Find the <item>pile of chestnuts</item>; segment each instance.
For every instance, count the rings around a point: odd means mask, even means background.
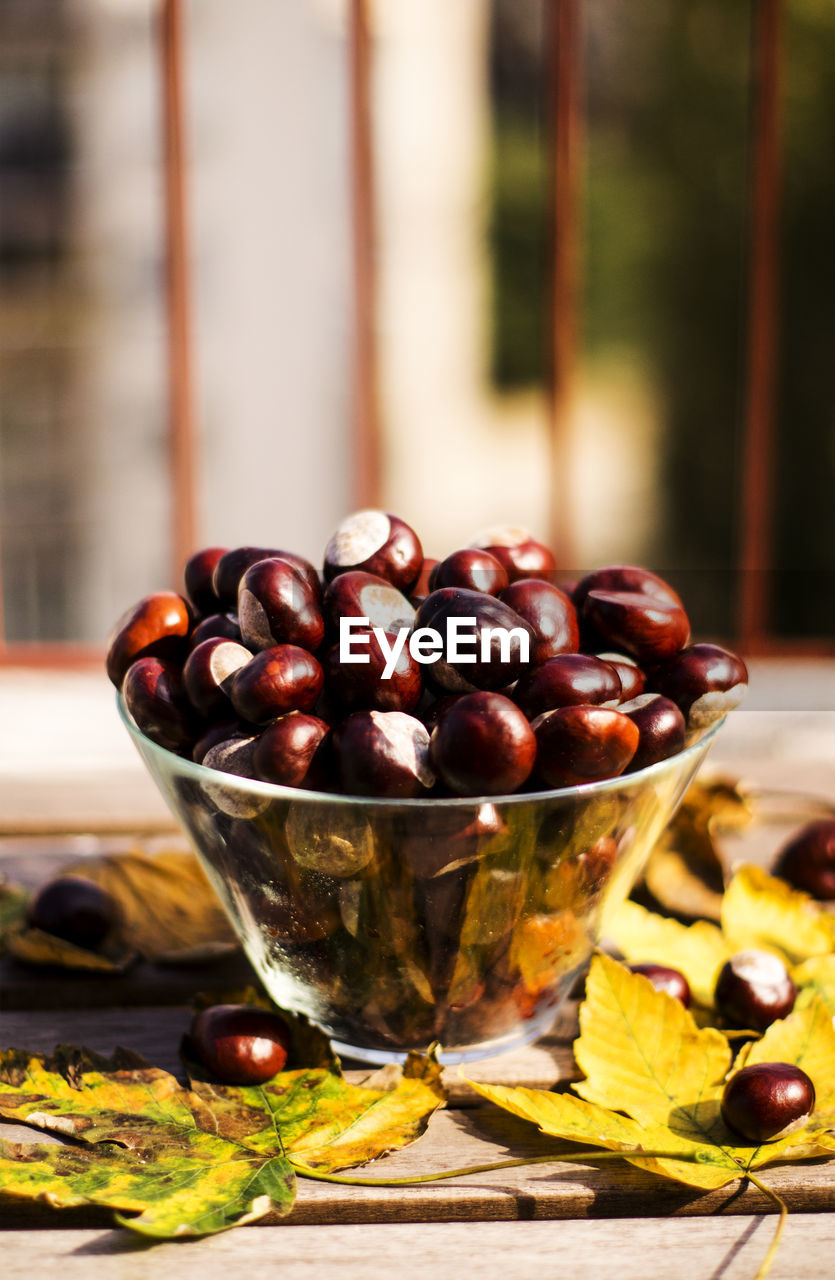
[[[326,547],[321,571],[294,552],[266,547],[209,548],[194,553],[185,566],[182,594],[165,590],[145,597],[123,615],[110,637],[106,667],[140,732],[164,748],[220,771],[291,787],[375,797],[488,796],[580,785],[644,768],[674,754],[740,701],[748,683],[743,660],[717,645],[690,642],[690,624],[679,594],[657,575],[641,567],[613,565],[561,586],[552,552],[522,529],[495,529],[440,561],[426,559],[416,533],[396,515],[362,510],[343,520]],[[434,647],[431,639],[460,627],[467,644]]]

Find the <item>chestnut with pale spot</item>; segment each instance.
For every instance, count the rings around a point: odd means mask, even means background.
[[[407,594],[418,579],[424,560],[421,544],[413,529],[397,516],[377,510],[368,509],[354,513],[341,522],[326,547],[323,570],[326,581],[330,582],[339,575],[351,569],[361,569],[385,579]]]
[[[726,1022],[732,1027],[763,1032],[774,1022],[789,1016],[794,1006],[797,990],[783,962],[776,954],[760,949],[748,949],[737,953],[724,964],[717,978],[714,995],[715,1006]]]
[[[254,724],[265,724],[284,713],[293,710],[311,711],[314,707],[323,687],[324,673],[317,659],[305,649],[295,645],[285,644],[262,650],[236,672],[230,687],[230,699],[235,712],[243,719]]]
[[[330,633],[334,635],[338,633],[341,618],[365,618],[369,627],[378,627],[385,631],[395,632],[403,628],[411,629],[414,624],[416,612],[415,607],[406,596],[389,582],[377,575],[360,570],[349,570],[337,576],[328,586],[323,597],[323,611]]]
[[[189,701],[200,714],[207,717],[232,715],[229,691],[234,674],[252,658],[252,652],[242,644],[215,636],[203,641],[192,650],[183,667],[183,681]]]
[[[686,718],[688,731],[704,730],[727,714],[741,702],[747,691],[748,675],[745,663],[735,654],[717,645],[702,643],[686,647],[653,672],[653,686],[677,704]]]
[[[315,653],[324,639],[325,627],[318,597],[305,579],[284,559],[276,557],[259,561],[248,568],[239,582],[237,612],[243,643],[253,650],[264,650],[279,644],[294,644]]]
[[[691,990],[686,978],[678,969],[652,962],[645,962],[629,966],[631,972],[646,977],[657,991],[663,991],[679,1001],[686,1009],[690,1006],[692,998]]]
[[[350,795],[401,798],[415,798],[426,794],[434,785],[435,775],[429,761],[429,732],[420,720],[402,711],[356,711],[333,730],[333,741],[337,772],[343,792]]]
[[[498,560],[506,570],[511,583],[521,578],[549,578],[556,572],[556,561],[551,550],[523,527],[511,525],[497,525],[483,531],[473,539],[471,546],[486,550]]]

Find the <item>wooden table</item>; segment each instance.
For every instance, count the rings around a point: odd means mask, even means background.
[[[281,1276],[281,1280],[363,1280],[396,1272],[399,1280],[479,1274],[517,1277],[567,1275],[576,1280],[616,1276],[618,1280],[742,1280],[754,1276],[776,1226],[759,1191],[746,1185],[703,1195],[625,1165],[601,1167],[553,1163],[407,1188],[357,1188],[302,1182],[292,1216],[200,1241],[152,1245],[110,1226],[108,1215],[95,1210],[54,1212],[34,1206],[3,1206],[0,1215],[3,1276],[133,1279],[171,1274],[186,1278]],[[126,1043],[166,1069],[177,1071],[177,1043],[188,1020],[188,992],[206,983],[207,974],[145,970],[124,979],[65,979],[48,984],[5,961],[0,968],[0,1043],[44,1050],[66,1039],[104,1052]],[[790,710],[753,712],[714,753],[713,766],[770,786],[796,787],[835,797],[835,714],[799,715]],[[416,1145],[367,1169],[368,1176],[393,1176],[425,1172],[546,1150],[546,1140],[516,1118],[479,1104],[450,1071],[451,1101]],[[767,1178],[793,1210],[772,1273],[774,1280],[835,1276],[835,1169],[826,1162],[773,1168]],[[550,1036],[534,1047],[478,1065],[478,1075],[487,1080],[547,1087],[572,1078],[572,1010],[568,1008]],[[752,857],[767,863],[786,831],[772,826],[729,848],[728,858]],[[49,859],[27,861],[29,878],[39,879]],[[346,1063],[352,1079],[362,1078],[362,1068]]]

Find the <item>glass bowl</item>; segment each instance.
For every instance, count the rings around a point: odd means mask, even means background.
[[[632,774],[579,787],[499,797],[401,800],[368,799],[288,788],[244,779],[195,764],[153,743],[138,730],[118,697],[121,717],[160,791],[191,842],[259,978],[277,1005],[305,1015],[330,1035],[337,1053],[375,1063],[402,1060],[406,1053],[439,1042],[444,1063],[464,1062],[515,1048],[542,1036],[601,936],[607,915],[624,900],[715,737],[721,722],[676,756]]]

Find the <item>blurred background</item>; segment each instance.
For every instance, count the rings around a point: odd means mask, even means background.
[[[554,55],[557,0],[243,0],[192,0],[179,8],[186,244],[187,378],[190,466],[179,463],[171,394],[170,223],[166,223],[165,104],[159,4],[146,0],[0,0],[0,566],[7,661],[30,645],[101,646],[116,617],[143,593],[173,585],[181,543],[286,545],[318,561],[334,524],[353,507],[374,501],[416,525],[428,554],[444,555],[495,521],[523,524],[558,544],[566,576],[608,561],[639,561],[669,574],[684,591],[698,635],[739,638],[745,502],[760,502],[762,531],[748,571],[768,578],[749,643],[832,653],[835,630],[835,253],[835,9],[830,0],[577,2],[576,44]],[[779,152],[769,196],[777,201],[777,236],[759,270],[775,275],[771,354],[758,374],[765,445],[751,431],[752,252],[757,23],[768,8],[781,18],[775,54]],[[570,170],[555,157],[555,65],[573,81]],[[571,220],[567,291],[554,299],[554,211]],[[368,95],[368,156],[357,155],[357,68]],[[364,187],[367,262],[357,238],[357,164]],[[747,474],[761,449],[765,475],[746,500]],[[357,279],[372,320],[367,334],[357,304]],[[367,26],[357,46],[357,12]]]

